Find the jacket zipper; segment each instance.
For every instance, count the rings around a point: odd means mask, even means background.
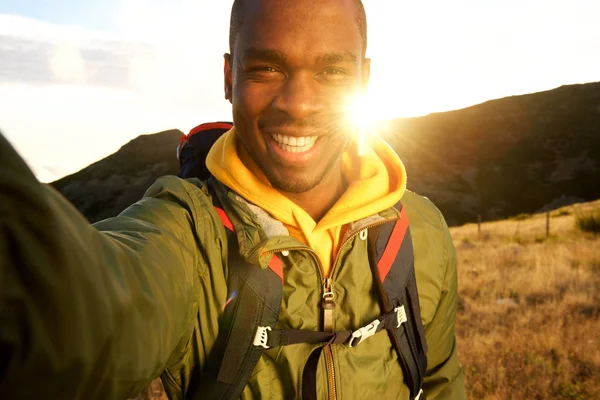
[[[323,309],[324,327],[324,331],[327,331],[328,326],[332,320],[335,303],[333,300],[334,296],[331,289],[332,279],[330,278],[322,278],[325,276],[322,264],[314,250],[307,246],[297,246],[269,251],[273,254],[291,250],[306,250],[312,255],[318,267],[319,274],[322,282],[323,282],[323,293],[321,305]],[[335,382],[335,375],[333,363],[333,355],[330,345],[325,345],[324,347],[327,378],[328,376],[329,396],[329,400],[336,400],[337,396]],[[329,327],[330,331],[333,331],[333,326]],[[330,276],[333,272],[333,268],[330,272]]]
[[[334,366],[333,359],[333,355],[331,345],[325,345],[324,351],[325,353],[326,368],[328,377],[329,389],[329,400],[337,400],[337,394],[336,387]]]
[[[323,302],[324,322],[327,322],[329,317],[331,324],[330,331],[333,332],[333,328],[332,324],[333,318],[333,309],[335,308],[334,295],[332,291],[332,278],[338,262],[340,254],[345,245],[355,238],[361,232],[383,224],[397,220],[399,218],[392,218],[366,225],[365,227],[357,231],[344,240],[337,253],[328,278],[324,279],[323,291]],[[329,395],[329,400],[337,400],[337,394],[335,373],[332,348],[329,344],[324,347],[327,375],[328,375]],[[319,266],[322,278],[325,274],[319,261]],[[327,331],[326,326],[324,331]]]
[[[336,305],[334,301],[334,295],[332,291],[332,278],[338,262],[342,248],[361,232],[383,224],[400,219],[396,217],[366,225],[364,228],[357,231],[344,240],[337,253],[328,277],[326,279],[322,265],[315,251],[307,246],[299,246],[271,251],[271,253],[293,250],[298,250],[302,249],[307,251],[312,254],[317,264],[318,268],[323,284],[323,291],[322,302],[324,326],[324,331],[328,331],[333,332],[333,311]],[[328,379],[329,393],[329,400],[337,400],[337,394],[333,355],[331,345],[327,344],[324,348],[327,375]]]

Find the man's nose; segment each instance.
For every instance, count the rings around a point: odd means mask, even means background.
[[[273,102],[273,106],[280,111],[284,112],[294,119],[300,119],[322,112],[323,110],[324,99],[317,86],[318,84],[309,73],[297,73],[287,78],[285,82],[281,87]]]

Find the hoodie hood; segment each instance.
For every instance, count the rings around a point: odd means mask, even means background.
[[[263,209],[285,225],[291,235],[315,250],[323,267],[323,273],[328,276],[346,226],[356,221],[373,215],[394,206],[402,197],[406,188],[406,171],[400,159],[387,143],[375,135],[370,134],[360,155],[355,142],[342,156],[342,172],[347,184],[347,189],[320,221],[316,221],[305,211],[288,198],[272,187],[258,166],[251,160],[241,160],[239,149],[240,144],[234,127],[221,137],[213,146],[207,157],[207,167],[214,177],[247,200]]]

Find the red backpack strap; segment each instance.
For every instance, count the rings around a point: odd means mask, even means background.
[[[377,264],[381,283],[385,280],[400,250],[406,234],[409,224],[404,206],[400,212],[400,219],[395,223],[386,246]]]
[[[221,220],[224,227],[230,231],[235,233],[235,230],[233,225],[231,221],[227,215],[224,210],[218,207],[215,207],[216,210]]]

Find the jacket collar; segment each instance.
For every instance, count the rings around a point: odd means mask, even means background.
[[[250,263],[266,268],[274,253],[283,249],[302,248],[307,248],[307,246],[290,236],[289,232],[282,222],[278,221],[263,209],[249,202],[241,196],[214,178],[214,189],[219,201],[233,224],[237,237],[241,256]],[[344,240],[366,228],[375,225],[397,220],[400,214],[396,208],[392,207],[379,213],[356,221],[350,224],[344,235]]]

